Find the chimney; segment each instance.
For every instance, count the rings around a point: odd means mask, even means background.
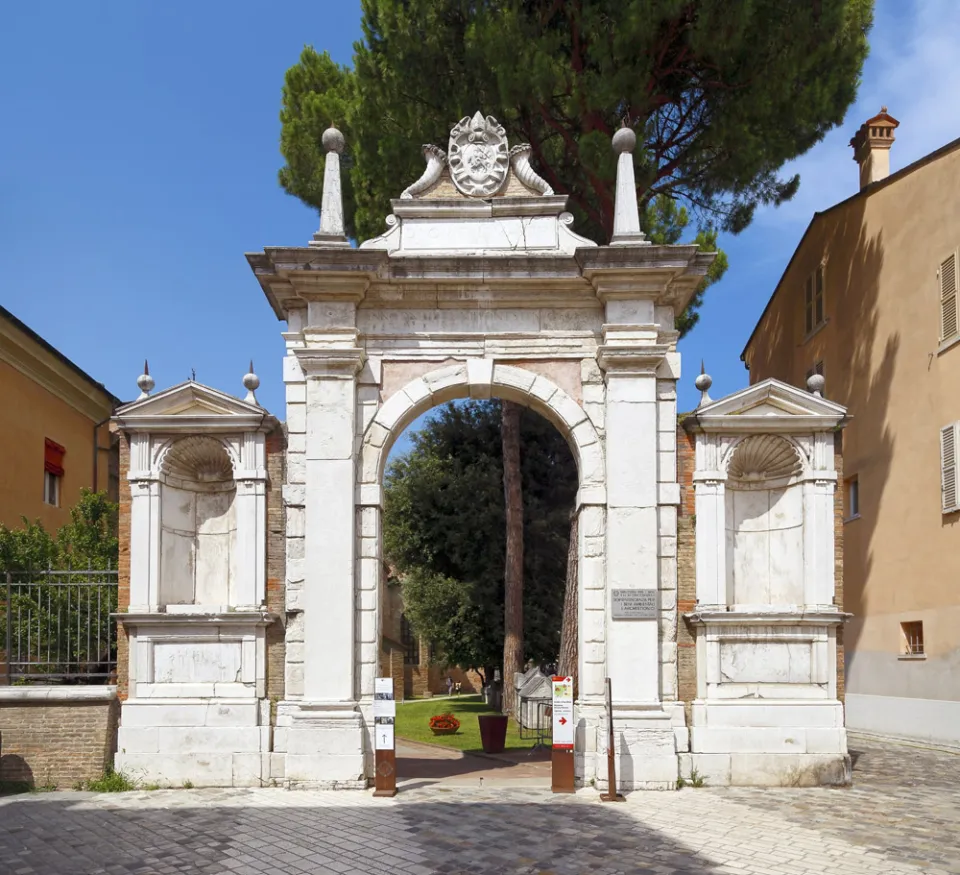
[[[860,170],[860,189],[862,190],[872,183],[885,179],[889,174],[889,151],[894,140],[894,129],[899,126],[899,122],[887,113],[887,107],[883,106],[879,114],[864,123],[850,142],[854,150],[854,160],[858,162]]]

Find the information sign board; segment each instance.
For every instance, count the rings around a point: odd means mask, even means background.
[[[658,615],[658,606],[657,591],[650,589],[612,589],[612,616],[613,620],[622,619],[656,619]]]
[[[554,749],[573,749],[574,745],[573,677],[553,676],[552,681],[553,696],[552,703],[552,741]]]

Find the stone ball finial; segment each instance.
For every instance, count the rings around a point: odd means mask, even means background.
[[[695,380],[695,386],[698,391],[702,392],[706,392],[712,387],[712,379],[710,375],[702,372]]]
[[[242,381],[243,386],[249,391],[256,391],[260,385],[260,380],[253,370],[253,363],[251,359],[248,373],[243,376]]]
[[[816,396],[822,397],[825,386],[825,377],[821,374],[813,373],[807,380],[807,387],[810,392]]]
[[[332,125],[322,133],[322,144],[326,152],[333,152],[342,153],[345,147],[345,138],[341,131]]]
[[[624,126],[615,132],[612,139],[613,150],[618,153],[629,152],[633,151],[636,145],[637,140],[635,132],[629,127]]]
[[[257,400],[255,396],[255,391],[260,387],[260,378],[255,374],[252,359],[251,359],[248,372],[243,376],[242,381],[243,386],[247,390],[247,394],[244,400],[248,403],[254,404],[258,404]]]
[[[137,387],[141,390],[141,394],[137,400],[145,399],[155,386],[155,381],[150,374],[147,359],[144,363],[144,373],[137,378]]]

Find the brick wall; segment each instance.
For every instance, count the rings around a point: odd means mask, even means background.
[[[843,505],[844,499],[843,476],[842,431],[837,431],[834,436],[835,463],[837,474],[837,488],[835,493],[834,508],[835,542],[834,551],[835,557],[834,561],[835,587],[834,602],[842,611],[844,602],[843,595],[843,556],[844,510]],[[845,686],[844,646],[843,627],[842,623],[837,630],[837,699],[844,702]]]
[[[268,698],[275,702],[283,699],[285,688],[285,658],[286,654],[285,635],[287,618],[285,600],[286,517],[282,494],[282,488],[285,481],[285,462],[286,438],[282,427],[277,426],[266,438],[267,473],[268,477],[266,493],[267,537],[266,555],[267,559],[266,597],[268,610],[280,618],[266,628],[266,689]]]
[[[5,689],[0,699],[0,783],[25,782],[32,786],[70,789],[79,782],[99,777],[111,762],[115,751],[119,705],[113,688],[15,688]]]
[[[129,436],[124,433],[119,433],[119,507],[118,530],[119,547],[118,570],[118,612],[125,612],[130,606],[130,554],[131,488],[128,476],[130,461]],[[118,622],[116,631],[117,635],[117,699],[122,702],[127,698],[129,689],[129,676],[128,641],[122,624]]]
[[[678,669],[678,699],[684,703],[688,726],[691,721],[692,702],[697,696],[697,674],[694,632],[682,615],[695,609],[696,603],[695,503],[693,477],[695,466],[695,435],[688,433],[678,422],[677,435],[677,466],[680,489],[680,500],[677,529],[678,605],[677,649]]]

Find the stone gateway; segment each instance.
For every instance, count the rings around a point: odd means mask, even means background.
[[[424,174],[393,201],[384,234],[353,249],[344,243],[339,159],[344,137],[329,130],[321,228],[308,246],[270,248],[247,259],[285,332],[286,429],[258,405],[252,371],[244,401],[192,382],[141,397],[117,412],[126,485],[122,579],[121,714],[117,766],[149,781],[214,785],[364,788],[374,777],[374,708],[385,580],[382,538],[383,480],[388,451],[407,425],[434,406],[459,398],[501,398],[528,406],[552,421],[569,443],[577,463],[579,659],[575,743],[576,782],[606,788],[605,678],[611,678],[620,789],[672,788],[694,768],[715,784],[842,783],[848,778],[848,760],[838,688],[837,633],[843,619],[834,574],[835,433],[846,412],[815,393],[769,380],[715,402],[707,396],[678,430],[676,384],[681,375],[675,322],[715,256],[692,245],[652,246],[640,231],[629,130],[613,138],[619,156],[614,240],[604,247],[575,234],[564,196],[554,194],[531,166],[529,146],[508,147],[507,134],[494,117],[477,114],[454,125],[447,152],[428,144]],[[685,489],[695,498],[695,529],[677,525]],[[678,440],[695,450],[688,470],[678,463]],[[678,571],[678,556],[696,554],[688,573]]]

